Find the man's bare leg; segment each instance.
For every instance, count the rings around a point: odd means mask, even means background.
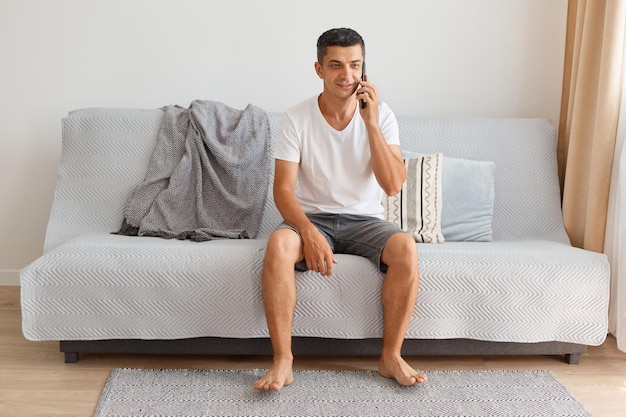
[[[272,366],[265,375],[252,384],[255,389],[277,391],[293,382],[293,357],[291,341],[292,337],[292,329],[296,300],[296,290],[294,264],[302,258],[301,239],[296,233],[288,229],[279,229],[269,236],[262,277],[263,295],[266,317],[274,354]]]
[[[401,356],[401,349],[415,305],[419,283],[419,276],[417,258],[417,248],[413,239],[409,234],[399,233],[390,237],[382,253],[382,260],[388,267],[382,290],[382,298],[384,317],[384,325],[383,344],[379,367],[379,372],[382,376],[395,379],[400,385],[408,386],[424,382],[428,379],[425,374],[414,370]]]

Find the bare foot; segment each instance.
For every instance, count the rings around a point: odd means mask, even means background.
[[[379,365],[379,374],[384,377],[389,378],[394,378],[400,385],[409,386],[425,382],[428,380],[427,375],[414,369],[400,356],[395,357],[385,358],[381,357]]]
[[[267,371],[265,375],[253,383],[253,387],[258,390],[273,391],[278,391],[285,386],[290,385],[293,381],[292,362],[290,361],[274,362],[271,368]]]

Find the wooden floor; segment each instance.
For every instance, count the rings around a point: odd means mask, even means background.
[[[178,356],[94,355],[82,355],[79,364],[64,364],[64,356],[60,353],[56,342],[28,342],[21,333],[21,317],[19,303],[19,287],[0,287],[0,416],[15,417],[44,416],[83,417],[92,416],[103,387],[111,369],[119,367],[144,368],[242,369],[249,368],[268,368],[270,357]],[[540,356],[532,357],[413,357],[406,358],[414,367],[426,370],[551,370],[557,377],[594,417],[626,417],[626,353],[620,352],[613,337],[609,337],[602,346],[588,348],[588,354],[582,356],[580,365],[566,365],[561,357]],[[322,369],[365,370],[376,369],[377,357],[302,357],[296,359],[295,367],[299,369]]]

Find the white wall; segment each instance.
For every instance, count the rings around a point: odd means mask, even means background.
[[[358,30],[366,40],[369,78],[397,114],[436,116],[545,117],[558,124],[564,50],[567,0],[400,0],[340,2],[328,0],[309,2],[286,0],[170,0],[0,0],[0,284],[18,284],[18,271],[41,254],[60,150],[60,119],[70,110],[86,107],[160,107],[171,103],[186,106],[194,99],[218,100],[240,109],[250,102],[269,111],[280,111],[320,91],[321,85],[313,71],[316,37],[330,27],[347,26]]]

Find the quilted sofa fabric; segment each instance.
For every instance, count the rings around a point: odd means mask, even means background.
[[[161,118],[161,110],[89,109],[72,112],[63,122],[63,152],[43,255],[21,271],[23,331],[29,340],[171,339],[208,336],[254,338],[267,336],[261,293],[260,277],[266,239],[280,219],[269,193],[259,237],[253,240],[221,240],[202,243],[111,235],[119,226],[130,190],[143,176]],[[546,120],[454,119],[399,117],[402,147],[421,154],[441,152],[446,156],[496,162],[493,242],[448,242],[440,244],[419,244],[421,288],[407,337],[417,339],[471,338],[480,340],[518,342],[560,341],[592,345],[601,344],[606,337],[609,275],[606,256],[570,247],[561,220],[556,162],[554,129]],[[383,336],[380,291],[383,276],[366,259],[341,254],[332,279],[321,278],[312,272],[297,273],[299,299],[293,335],[355,339]],[[269,114],[273,134],[281,114]]]

